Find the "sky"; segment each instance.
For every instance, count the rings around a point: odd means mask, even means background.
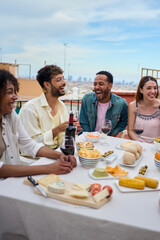
[[[1,0],[0,7],[0,62],[15,63],[20,64],[20,72],[21,76],[28,76],[29,66],[31,66],[31,76],[36,77],[37,71],[46,64],[56,64],[64,70],[64,74],[66,78],[71,75],[75,78],[79,76],[90,78],[94,78],[98,71],[105,70],[112,73],[115,81],[120,81],[124,80],[128,82],[132,81],[136,82],[140,80],[141,76],[141,68],[160,69],[160,5],[160,0],[100,0],[96,1],[92,0],[21,0]]]

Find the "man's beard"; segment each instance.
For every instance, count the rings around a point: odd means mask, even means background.
[[[51,85],[51,95],[54,97],[59,97],[65,95],[65,92],[63,93],[60,92],[59,89],[58,89],[55,87]]]
[[[102,97],[99,98],[97,95],[97,100],[100,101],[104,100],[108,95],[109,93],[109,88],[107,86],[106,90],[103,91]],[[95,92],[96,92],[96,91],[95,90]]]

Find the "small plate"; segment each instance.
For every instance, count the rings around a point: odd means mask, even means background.
[[[120,192],[124,193],[128,193],[143,192],[149,192],[156,191],[160,191],[160,184],[156,189],[145,187],[143,190],[139,189],[130,188],[122,186],[119,185],[119,180],[115,180],[115,184]]]
[[[120,177],[115,177],[108,173],[108,176],[106,177],[95,177],[92,175],[94,171],[94,167],[93,169],[89,169],[89,175],[92,179],[97,180],[105,180],[109,179],[107,180],[112,179],[117,179]]]
[[[120,165],[122,165],[128,167],[136,167],[140,161],[143,157],[143,153],[135,162],[135,163],[130,165],[126,164],[123,163],[123,157],[120,158]]]
[[[111,163],[117,158],[117,154],[113,153],[105,157],[101,157],[101,160],[103,160],[107,163]]]
[[[115,147],[120,150],[124,150],[125,152],[126,148],[122,148],[121,146],[121,142],[119,145],[118,143]]]

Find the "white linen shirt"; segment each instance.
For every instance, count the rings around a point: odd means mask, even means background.
[[[39,149],[44,145],[40,143],[38,143],[34,140],[30,138],[28,134],[26,132],[18,116],[14,110],[13,110],[11,114],[7,114],[2,117],[2,136],[6,145],[6,148],[2,155],[0,159],[0,167],[2,167],[3,163],[13,165],[18,165],[20,164],[20,160],[19,151],[20,150],[25,153],[32,156],[32,157],[36,157],[36,155]]]
[[[49,106],[44,93],[42,95],[31,100],[24,104],[24,105],[21,109],[19,114],[22,122],[26,130],[30,137],[34,139],[38,142],[45,144],[47,147],[56,148],[63,142],[64,137],[64,133],[60,133],[59,135],[54,138],[52,131],[53,128],[66,121],[68,121],[69,117],[69,115],[66,107],[64,103],[58,99],[57,103],[58,107],[58,111],[60,119],[59,123],[55,123],[55,119],[56,118],[51,115],[51,107]]]

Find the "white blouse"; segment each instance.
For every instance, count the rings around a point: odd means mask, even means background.
[[[19,150],[33,157],[36,157],[36,155],[39,149],[43,146],[45,146],[41,143],[38,143],[34,140],[30,138],[28,134],[26,132],[19,118],[19,117],[14,110],[13,110],[11,114],[4,115],[2,118],[2,136],[6,145],[6,148],[2,155],[0,159],[0,167],[2,167],[3,163],[13,165],[20,165]]]

